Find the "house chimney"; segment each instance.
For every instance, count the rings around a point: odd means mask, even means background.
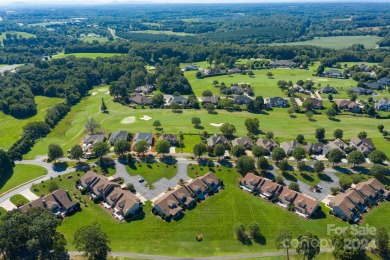
[[[45,209],[47,206],[47,204],[45,199],[42,199],[42,203]]]

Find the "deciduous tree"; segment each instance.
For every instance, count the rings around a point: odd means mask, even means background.
[[[245,155],[240,157],[239,157],[236,162],[236,167],[239,172],[244,174],[255,170],[255,165],[254,160],[250,157]]]
[[[219,144],[215,145],[215,146],[213,151],[215,156],[220,157],[224,155],[225,153],[225,149],[224,145],[220,144]]]
[[[84,252],[85,256],[90,260],[96,260],[107,259],[108,253],[112,251],[109,245],[110,241],[107,235],[101,228],[99,224],[95,222],[94,224],[81,227],[75,232],[74,237],[74,241],[73,243],[76,249],[80,252]]]
[[[357,164],[361,164],[365,162],[365,158],[363,154],[363,153],[360,152],[356,150],[351,152],[347,155],[347,159],[348,163],[352,163],[355,167]]]
[[[233,136],[236,131],[236,129],[234,125],[230,123],[225,123],[220,127],[220,131],[221,131],[223,135],[228,136]]]
[[[54,161],[63,156],[63,151],[61,147],[59,145],[55,144],[50,144],[48,147],[48,157],[50,161]]]
[[[319,238],[315,235],[311,234],[310,232],[306,232],[305,234],[299,236],[298,239],[298,245],[296,249],[297,253],[300,254],[304,254],[304,260],[306,256],[308,260],[310,260],[315,259],[313,258],[320,253],[320,242]]]
[[[334,130],[333,134],[334,138],[337,138],[342,139],[343,137],[343,130],[341,129],[337,129],[335,130]]]
[[[89,117],[86,122],[84,126],[88,133],[88,134],[92,135],[96,133],[96,131],[100,128],[100,124],[96,122],[96,121],[93,117]]]
[[[171,145],[169,141],[163,140],[161,140],[157,142],[155,148],[156,152],[159,153],[163,154],[167,154],[171,151],[170,150]]]
[[[275,240],[275,243],[277,250],[284,249],[286,250],[287,259],[289,259],[289,249],[291,248],[292,236],[292,235],[290,231],[286,229],[283,229],[279,231],[277,236]]]
[[[282,148],[278,147],[275,147],[272,152],[271,159],[277,162],[278,162],[285,158],[286,157],[286,153],[285,152]]]
[[[140,153],[144,154],[148,151],[150,147],[149,143],[145,140],[140,140],[135,144],[133,149],[138,153]]]
[[[114,152],[121,157],[126,153],[130,151],[130,143],[126,141],[127,140],[120,138],[122,139],[118,139],[114,144]]]
[[[373,150],[368,156],[368,157],[372,163],[377,164],[382,164],[387,158],[386,154],[383,152],[379,150]]]
[[[205,144],[201,143],[194,145],[193,150],[193,154],[199,158],[205,153],[207,152],[207,146]]]
[[[77,144],[75,145],[71,148],[70,153],[71,158],[76,160],[80,160],[80,159],[83,155],[84,154],[83,150],[80,145]]]

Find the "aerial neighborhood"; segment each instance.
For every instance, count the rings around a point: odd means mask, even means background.
[[[169,0],[165,3],[121,1],[80,1],[57,3],[47,0],[3,4],[0,0],[0,171],[0,250],[2,259],[86,259],[97,260],[134,258],[151,259],[319,259],[351,260],[390,259],[390,30],[390,5],[386,2],[323,2],[262,3],[258,2],[228,4],[218,0],[199,3]]]

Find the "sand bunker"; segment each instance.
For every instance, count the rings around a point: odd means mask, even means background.
[[[139,119],[142,119],[140,120],[148,121],[152,119],[152,118],[146,115],[145,115]]]
[[[94,92],[90,95],[94,96],[94,95],[98,94],[98,92]]]
[[[223,125],[223,123],[211,123],[210,125],[212,126],[219,127]]]
[[[107,88],[103,88],[98,90],[100,92],[105,92],[109,90]]]
[[[128,117],[124,118],[121,122],[123,124],[130,124],[135,122],[136,120],[137,119],[133,116]]]
[[[110,94],[110,91],[109,91],[104,94]]]

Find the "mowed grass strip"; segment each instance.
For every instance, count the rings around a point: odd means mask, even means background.
[[[291,45],[309,45],[327,48],[338,49],[346,48],[351,46],[354,44],[362,44],[368,49],[372,49],[376,47],[378,42],[384,37],[372,36],[334,36],[330,37],[317,37],[312,40],[305,41],[299,42],[279,43],[271,44],[276,46]]]
[[[46,110],[55,105],[60,103],[65,100],[61,98],[52,98],[40,96],[36,96],[35,99],[37,106],[38,113],[34,116],[26,119],[17,119],[9,115],[6,115],[2,112],[0,112],[0,133],[4,133],[0,135],[0,149],[6,150],[10,148],[14,142],[18,140],[21,135],[23,131],[23,128],[27,123],[35,121],[43,121],[46,114]]]
[[[24,183],[47,174],[47,170],[44,168],[39,166],[31,165],[24,165],[18,164],[13,168],[13,172],[8,172],[1,177],[0,182],[0,194],[2,194],[7,191],[8,191],[13,188]]]
[[[159,162],[153,163],[135,162],[134,164],[130,165],[126,165],[126,169],[129,175],[134,176],[139,175],[143,177],[148,183],[148,184],[152,184],[154,183],[162,178],[170,179],[176,175],[177,173],[177,166],[175,165],[170,165]]]
[[[386,142],[377,129],[377,125],[384,124],[386,129],[386,120],[346,115],[337,117],[340,121],[330,121],[323,110],[321,114],[314,116],[315,121],[309,121],[304,114],[297,114],[297,118],[290,118],[286,109],[275,109],[263,114],[253,114],[246,112],[231,112],[224,110],[217,110],[218,114],[208,114],[205,109],[197,110],[183,110],[183,113],[174,113],[169,109],[133,109],[112,101],[112,97],[107,94],[108,87],[94,88],[91,93],[96,94],[85,98],[78,104],[72,108],[71,112],[61,121],[47,137],[38,142],[25,158],[31,159],[38,155],[47,154],[47,146],[52,143],[62,145],[64,152],[75,144],[81,143],[85,134],[84,125],[90,115],[101,124],[101,131],[107,134],[117,131],[124,130],[134,134],[138,132],[154,132],[153,121],[158,119],[161,123],[164,133],[170,134],[189,133],[198,134],[206,130],[209,134],[220,133],[220,127],[212,126],[212,123],[216,124],[228,122],[234,124],[237,130],[236,136],[246,136],[247,132],[244,121],[248,118],[258,118],[260,122],[260,129],[265,133],[269,131],[274,132],[276,140],[280,142],[289,141],[296,138],[297,134],[304,134],[306,141],[315,142],[315,129],[321,127],[325,128],[327,138],[332,138],[334,130],[339,128],[343,130],[345,139],[349,139],[364,130],[373,141],[377,148],[390,156],[390,143]],[[183,151],[191,153],[193,144],[200,142],[199,136],[185,136],[184,142],[186,146]],[[200,117],[203,130],[195,129],[191,122],[191,117]],[[103,97],[110,113],[102,113],[98,110]],[[134,117],[136,122],[128,124],[121,123],[124,118]],[[145,115],[150,116],[151,120],[147,121],[139,119]]]

